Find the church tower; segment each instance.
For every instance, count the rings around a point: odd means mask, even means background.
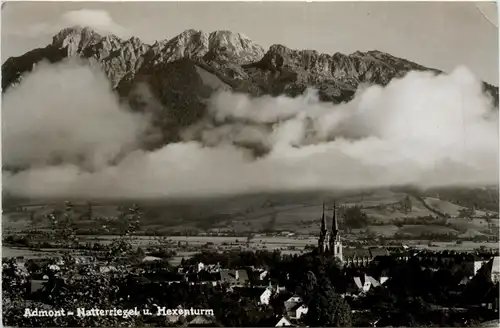
[[[343,261],[343,248],[342,243],[340,239],[340,234],[338,226],[337,215],[337,207],[334,201],[333,217],[332,222],[332,229],[330,243],[329,247],[334,257],[337,257],[342,263]]]
[[[321,220],[321,223],[320,234],[318,242],[318,249],[320,253],[324,253],[328,252],[331,241],[330,242],[330,237],[328,232],[325,214],[325,206],[323,202],[322,222]]]

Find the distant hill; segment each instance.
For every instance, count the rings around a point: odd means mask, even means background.
[[[338,205],[349,206],[359,206],[367,214],[368,220],[366,228],[377,235],[393,236],[397,232],[417,237],[424,233],[451,233],[463,237],[489,234],[491,228],[487,220],[479,218],[474,219],[468,218],[461,219],[456,217],[456,208],[463,208],[451,202],[442,201],[446,206],[439,208],[450,218],[441,218],[431,211],[416,198],[414,192],[410,194],[404,192],[380,189],[361,193],[339,194],[325,193],[265,194],[220,198],[216,199],[165,201],[137,201],[143,212],[141,227],[143,231],[156,231],[157,233],[191,231],[231,231],[239,233],[288,231],[314,235],[318,234],[322,208],[322,201],[326,202],[326,214],[330,221],[332,215],[333,199]],[[48,202],[44,204],[37,199],[30,207],[30,202],[24,202],[25,212],[11,214],[15,207],[10,203],[3,222],[5,227],[19,227],[20,220],[25,223],[24,229],[29,226],[30,211],[34,211],[42,220],[49,208],[64,208],[63,202]],[[93,205],[94,216],[104,217],[113,216],[120,204],[95,201]],[[409,197],[412,204],[411,212],[404,212],[398,205]],[[84,213],[89,203],[74,201],[78,212]],[[85,220],[78,223],[82,229],[87,229],[96,224]],[[340,227],[345,233],[350,230],[341,215]],[[490,220],[494,227],[498,227],[498,209],[493,213],[497,219]],[[425,225],[416,221],[423,217],[430,217]],[[396,226],[396,222],[402,222],[408,220],[405,224]],[[423,193],[416,195],[421,198]],[[357,233],[363,233],[363,228]]]

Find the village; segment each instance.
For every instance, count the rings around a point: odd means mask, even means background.
[[[4,324],[15,326],[49,326],[64,323],[71,326],[94,325],[191,326],[316,326],[320,325],[343,326],[444,326],[460,325],[470,326],[498,319],[500,267],[499,250],[453,251],[434,251],[405,246],[367,247],[344,247],[338,224],[337,212],[335,208],[330,219],[323,212],[317,246],[299,254],[285,254],[277,250],[229,250],[222,252],[206,249],[174,264],[152,248],[144,250],[132,246],[130,237],[124,235],[98,250],[80,255],[71,253],[50,257],[26,259],[22,257],[3,259],[3,292]],[[107,310],[114,307],[128,308],[213,309],[213,315],[185,311],[180,315],[113,317],[40,317],[23,315],[27,307],[49,310],[57,309],[97,308]]]

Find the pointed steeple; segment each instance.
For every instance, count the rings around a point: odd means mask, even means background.
[[[327,226],[325,212],[325,205],[323,201],[322,215],[321,228],[321,232],[326,232],[327,230]]]
[[[327,251],[329,246],[330,240],[326,222],[325,209],[325,205],[323,201],[323,207],[322,218],[321,222],[320,235],[318,241],[318,245],[319,251],[323,253]]]
[[[332,236],[333,238],[337,237],[339,231],[338,226],[337,218],[336,214],[337,210],[336,203],[334,200],[333,216],[332,221]]]
[[[330,249],[334,257],[338,258],[342,263],[343,261],[343,248],[342,243],[340,237],[340,232],[338,227],[337,208],[336,203],[334,200],[334,205],[332,223],[332,228],[330,240]]]

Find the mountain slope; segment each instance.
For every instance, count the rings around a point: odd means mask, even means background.
[[[309,50],[293,50],[281,45],[273,45],[267,51],[241,34],[228,31],[205,32],[188,30],[170,40],[159,41],[152,45],[145,44],[135,37],[125,40],[112,35],[103,36],[88,28],[75,27],[62,30],[54,36],[51,44],[44,48],[33,50],[21,56],[9,58],[2,66],[2,86],[4,91],[21,80],[22,75],[30,71],[40,61],[57,62],[69,57],[80,57],[88,60],[92,64],[102,67],[114,89],[135,108],[140,110],[147,102],[142,94],[135,91],[145,82],[155,100],[160,101],[157,105],[158,125],[164,132],[162,143],[175,140],[179,128],[192,124],[204,114],[207,100],[214,91],[222,88],[257,95],[267,94],[296,96],[304,92],[307,87],[316,87],[322,100],[338,103],[350,100],[360,84],[373,84],[386,85],[390,80],[404,76],[409,70],[424,70],[440,72],[379,51],[357,52],[349,55],[339,54],[328,55]],[[498,87],[484,83],[485,91],[492,95],[498,107]]]

